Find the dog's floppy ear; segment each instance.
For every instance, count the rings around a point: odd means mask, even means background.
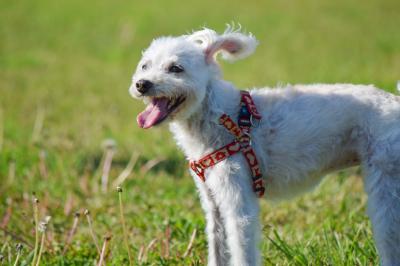
[[[217,54],[221,53],[224,60],[233,61],[244,58],[248,56],[254,52],[258,42],[252,34],[245,34],[240,32],[240,28],[236,30],[229,25],[227,29],[222,35],[218,35],[215,31],[206,28],[200,31],[195,32],[188,36],[190,40],[194,42],[200,46],[204,51],[207,63],[215,63]]]

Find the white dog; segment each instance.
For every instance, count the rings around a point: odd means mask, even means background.
[[[368,194],[368,213],[371,219],[377,248],[383,265],[400,265],[400,97],[381,91],[370,85],[336,84],[332,85],[316,84],[312,85],[296,85],[273,89],[252,90],[250,94],[262,118],[257,121],[250,115],[251,129],[247,142],[237,141],[242,147],[253,148],[265,183],[265,198],[273,200],[292,196],[315,187],[326,173],[360,164],[365,175],[365,189]],[[225,114],[236,122],[241,108],[241,93],[230,83],[222,80],[219,66],[216,61],[216,55],[221,54],[223,58],[231,61],[248,56],[254,52],[258,41],[252,36],[229,28],[221,36],[209,28],[179,37],[163,37],[156,39],[144,53],[133,77],[129,93],[136,98],[143,99],[148,107],[136,118],[140,127],[147,129],[168,120],[176,140],[188,159],[197,163],[202,157],[232,142],[236,138],[221,124],[220,117]],[[192,174],[200,194],[202,206],[206,214],[209,258],[208,265],[257,265],[261,264],[258,247],[260,232],[259,219],[259,204],[247,158],[239,153],[223,159],[213,166],[203,169],[204,182],[193,169]]]

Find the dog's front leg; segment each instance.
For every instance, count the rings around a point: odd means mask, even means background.
[[[218,191],[214,192],[217,204],[221,213],[226,235],[226,240],[230,255],[230,265],[235,266],[249,266],[260,265],[260,256],[258,246],[260,237],[259,210],[259,204],[258,199],[252,189],[247,175],[228,176],[228,180],[219,186]]]
[[[229,254],[228,250],[226,246],[226,235],[220,211],[216,204],[211,192],[204,183],[198,183],[198,188],[200,193],[201,203],[206,215],[206,219],[207,223],[206,227],[206,231],[208,243],[208,266],[219,266],[228,265],[229,261]]]

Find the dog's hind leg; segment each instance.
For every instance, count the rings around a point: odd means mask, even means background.
[[[212,194],[210,190],[203,183],[199,183],[198,188],[200,193],[201,203],[206,215],[206,220],[207,222],[206,229],[208,244],[208,266],[219,266],[228,265],[229,261],[229,254],[226,245],[226,233],[224,229],[223,223],[220,211],[216,204]]]
[[[364,168],[366,172],[365,183],[365,189],[368,194],[368,213],[372,223],[374,236],[376,244],[381,260],[382,266],[391,266],[400,265],[400,137],[397,141],[391,141],[374,145],[372,150],[372,154],[368,159]]]

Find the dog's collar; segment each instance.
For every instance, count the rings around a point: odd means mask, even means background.
[[[258,123],[261,117],[248,91],[241,91],[241,105],[237,125],[228,115],[224,114],[219,118],[219,123],[223,126],[235,137],[234,141],[220,148],[196,161],[190,161],[190,167],[199,177],[205,183],[205,169],[213,166],[216,164],[241,151],[245,158],[250,168],[252,176],[252,183],[254,192],[260,197],[264,196],[265,189],[264,180],[263,180],[261,171],[254,149],[252,148],[252,144],[250,130],[256,121]]]

